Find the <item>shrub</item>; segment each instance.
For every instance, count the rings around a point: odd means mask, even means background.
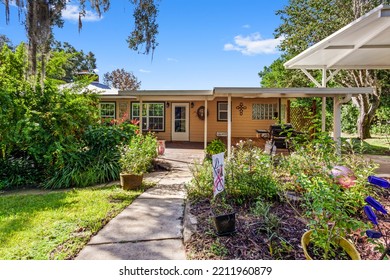
[[[278,186],[277,182],[273,176],[273,169],[272,160],[270,156],[263,153],[261,149],[254,146],[251,141],[241,141],[232,151],[231,158],[225,161],[225,190],[227,199],[238,204],[250,202],[256,198],[261,197],[267,200],[272,200],[276,198],[278,193]],[[196,164],[192,169],[193,179],[188,187],[188,195],[190,199],[211,199],[213,182],[212,173],[212,163],[209,161],[204,161],[203,164]]]
[[[152,166],[152,162],[157,156],[157,138],[150,133],[146,134],[147,135],[139,134],[133,137],[128,145],[123,146],[121,154],[119,161],[122,172],[130,174],[140,175],[148,171]]]
[[[119,162],[121,145],[130,141],[138,127],[128,124],[124,124],[117,126],[110,126],[98,125],[88,127],[86,131],[82,137],[82,141],[72,149],[62,152],[58,157],[55,165],[53,169],[53,174],[44,184],[44,188],[56,188],[83,187],[99,183],[115,180],[119,179],[120,167]]]
[[[23,187],[28,186],[36,186],[37,182],[40,180],[39,175],[40,177],[39,171],[36,167],[36,163],[28,157],[10,157],[8,158],[0,159],[0,189],[6,189]]]

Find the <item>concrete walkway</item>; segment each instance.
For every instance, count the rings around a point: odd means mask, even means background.
[[[366,158],[378,164],[379,166],[375,171],[376,174],[381,175],[388,177],[390,177],[390,156],[382,155],[366,155]]]
[[[192,148],[185,144],[177,143],[169,145],[161,159],[164,165],[170,166],[170,171],[151,173],[144,179],[157,183],[156,187],[149,189],[141,195],[130,205],[95,235],[75,259],[78,260],[182,260],[186,259],[183,241],[183,221],[185,201],[185,192],[184,185],[191,180],[192,176],[189,167],[194,161],[203,159],[204,153],[202,147]]]

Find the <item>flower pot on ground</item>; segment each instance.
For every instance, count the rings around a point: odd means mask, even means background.
[[[355,246],[346,239],[342,237],[337,237],[335,241],[335,244],[341,247],[342,250],[353,260],[361,260],[359,252],[356,250]],[[313,260],[315,256],[311,256],[308,249],[310,244],[311,238],[311,236],[313,232],[314,231],[310,230],[306,232],[302,235],[301,241],[301,245],[303,249],[305,256],[307,260]]]
[[[139,188],[140,187],[141,187],[143,179],[143,174],[139,175],[138,175],[122,173],[120,175],[120,183],[123,189],[126,190],[134,190]]]
[[[122,147],[122,151],[121,156],[119,160],[121,167],[121,172],[120,176],[121,180],[121,186],[126,190],[138,188],[141,186],[142,182],[143,174],[147,172],[152,166],[152,162],[157,156],[157,139],[151,134],[149,133],[145,135],[138,134],[133,137],[128,145]]]
[[[223,236],[224,235],[228,235],[234,233],[235,233],[236,229],[235,222],[235,212],[232,212],[232,213],[217,215],[214,214],[213,218],[216,231],[217,235]]]
[[[225,202],[225,198],[219,195],[211,201],[211,211],[213,220],[217,235],[227,235],[235,233],[236,229],[235,215],[236,214],[232,206]]]

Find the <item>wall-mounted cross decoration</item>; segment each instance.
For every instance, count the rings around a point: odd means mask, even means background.
[[[240,113],[240,117],[241,116],[243,115],[243,111],[248,108],[245,106],[244,105],[241,101],[240,104],[240,105],[235,108],[238,109]]]

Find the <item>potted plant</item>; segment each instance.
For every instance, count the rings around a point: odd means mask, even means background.
[[[143,178],[143,174],[147,172],[152,165],[153,160],[157,157],[157,139],[151,134],[149,133],[145,135],[141,134],[136,134],[130,141],[129,145],[125,145],[122,149],[121,158],[120,156],[119,162],[121,167],[120,180],[122,188],[126,190],[135,189],[140,187],[142,183]]]

